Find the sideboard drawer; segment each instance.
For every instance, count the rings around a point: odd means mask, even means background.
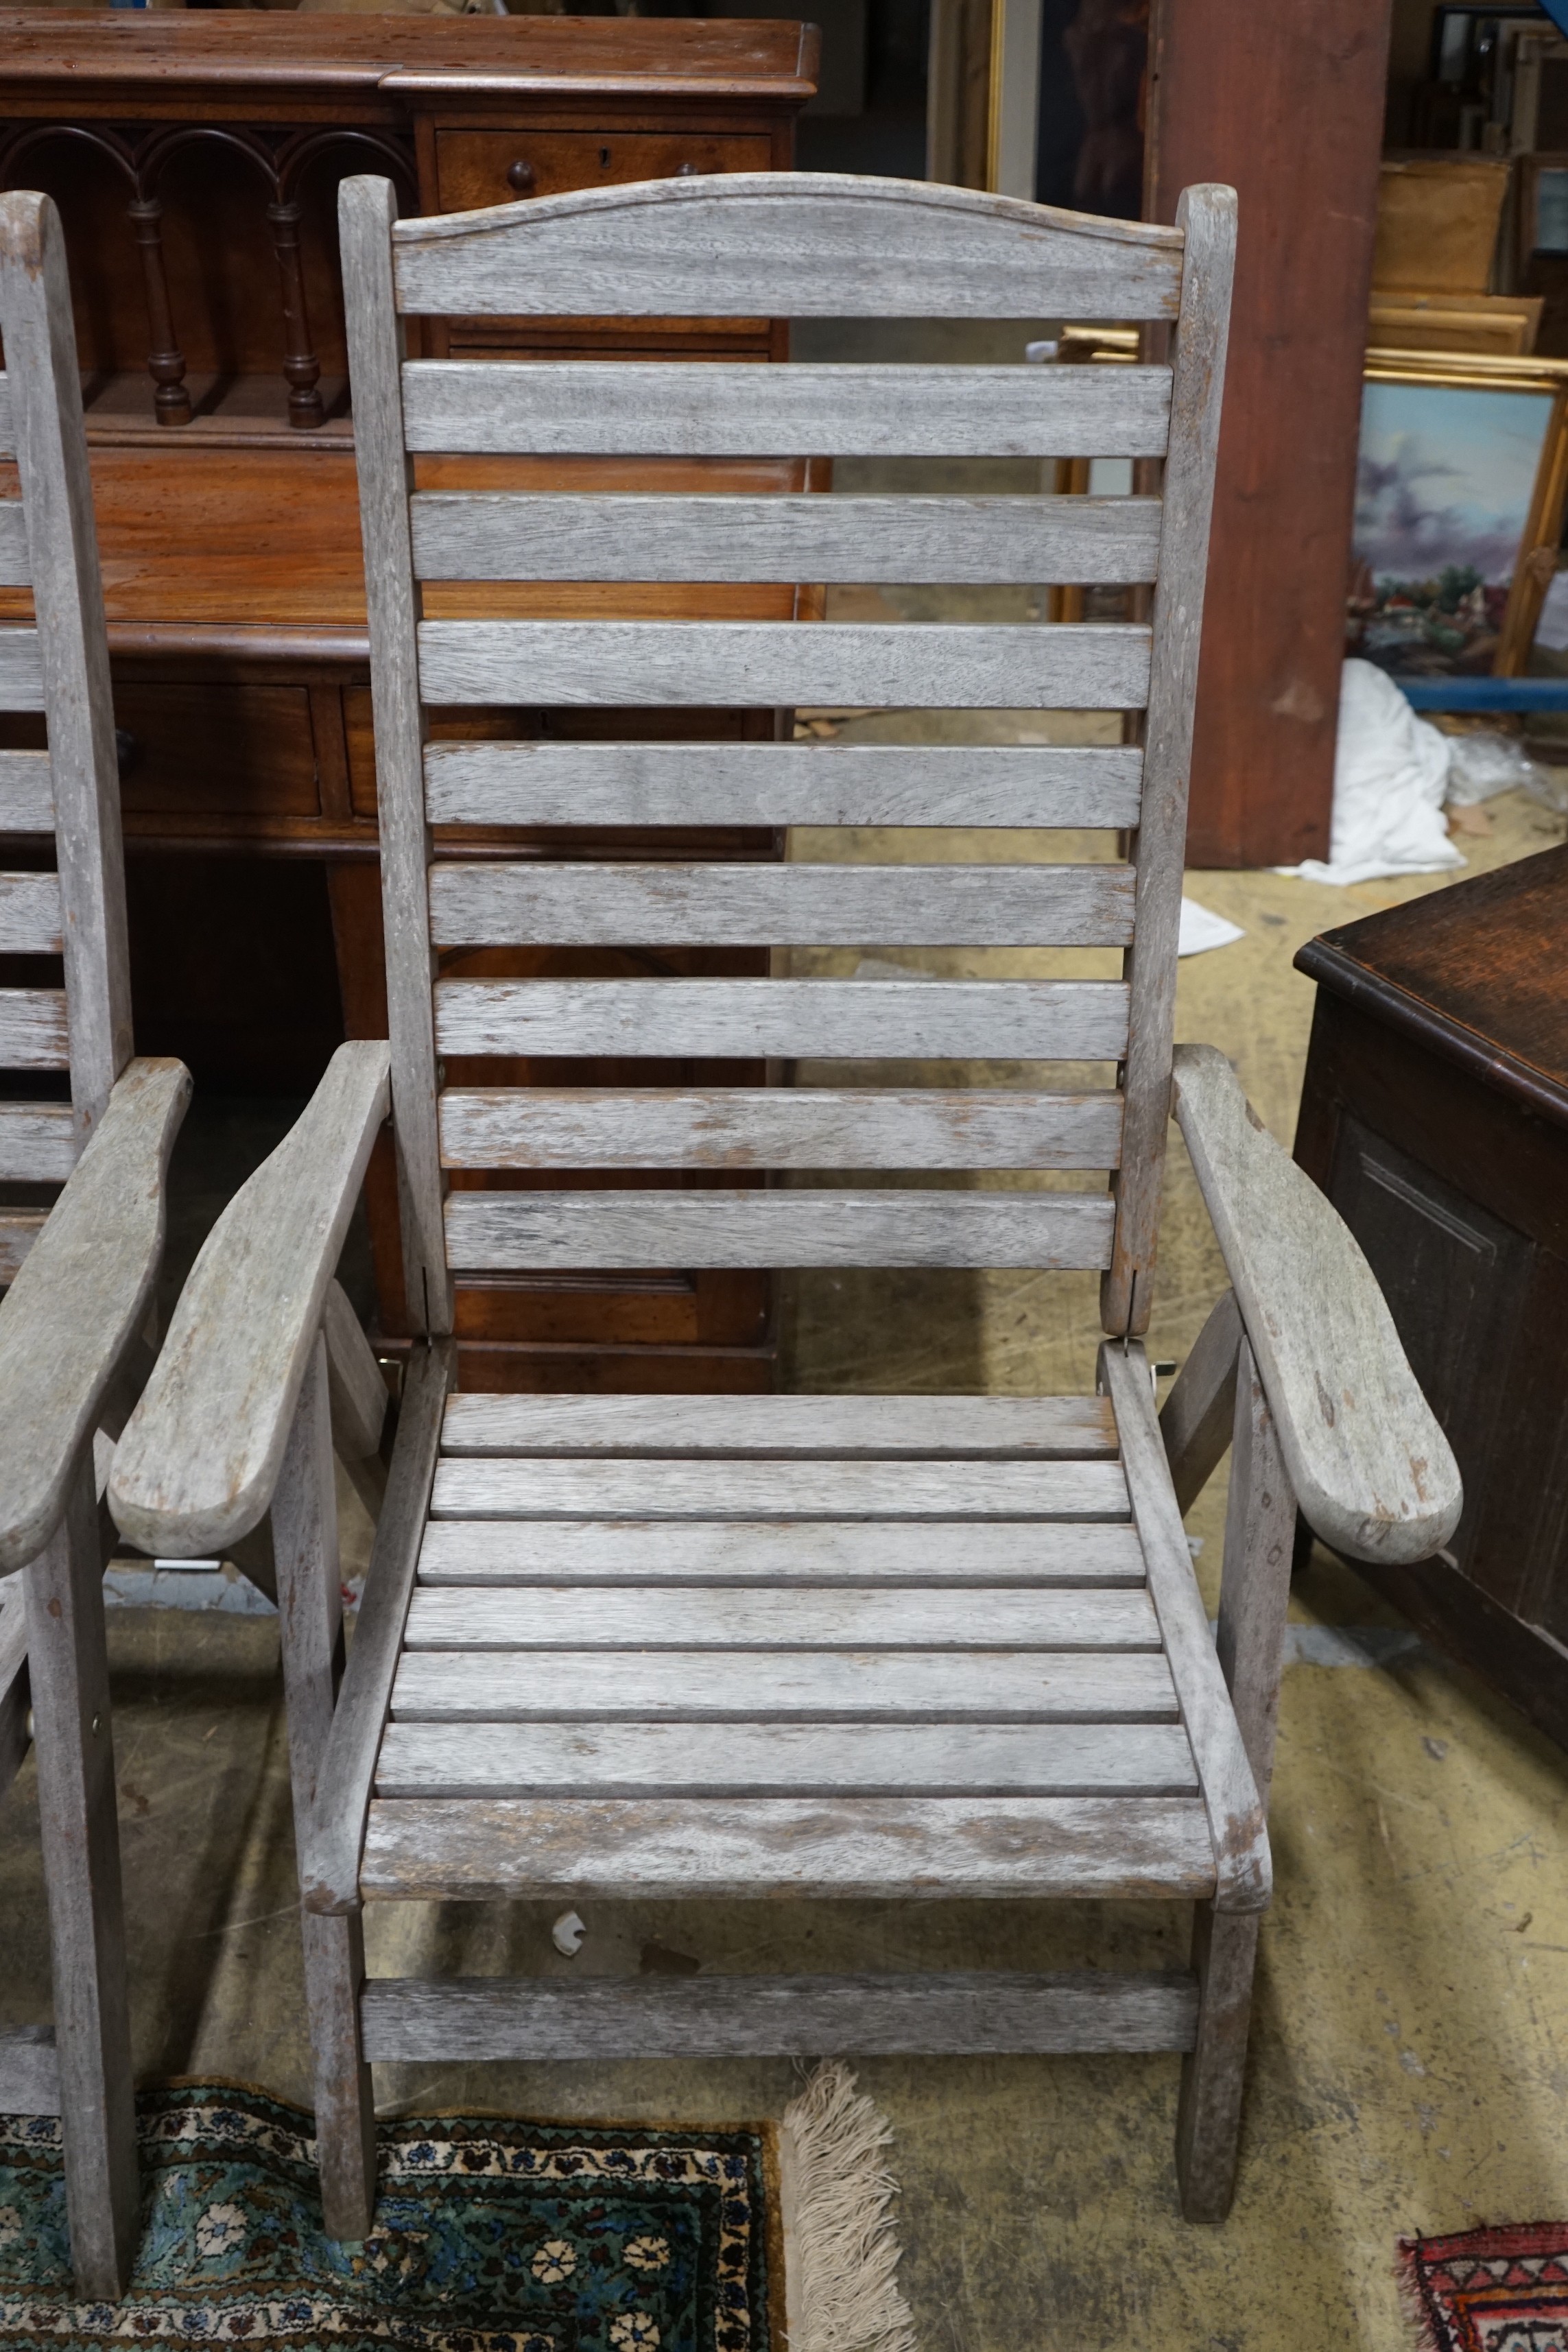
[[[238,817],[316,818],[321,814],[318,763],[309,689],[305,686],[254,683],[239,679],[154,682],[115,677],[114,714],[121,737],[121,804],[127,814],[202,815],[220,823]]]
[[[435,133],[440,210],[468,210],[567,191],[679,175],[685,169],[699,173],[769,170],[773,158],[769,137],[694,132],[548,131],[450,129]]]

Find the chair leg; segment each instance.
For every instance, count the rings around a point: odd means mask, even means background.
[[[1244,1744],[1265,1809],[1269,1796],[1296,1515],[1295,1498],[1251,1351],[1244,1337],[1237,1353],[1231,1471],[1216,1643]],[[1197,2043],[1184,2063],[1177,2132],[1177,2166],[1183,2213],[1191,2221],[1224,2221],[1233,2198],[1259,1914],[1218,1913],[1203,1906],[1194,1920],[1193,1964],[1200,1983]]]
[[[288,1718],[292,1793],[297,1832],[301,1831],[314,1799],[317,1772],[330,1730],[341,1654],[342,1612],[334,1478],[325,1347],[319,1337],[300,1392],[271,1512]],[[300,1910],[313,2063],[317,2137],[326,2230],[333,2238],[356,2241],[368,2235],[374,2203],[376,2153],[371,2070],[362,2055],[358,2002],[363,1976],[362,1926],[359,1917],[319,1916]]]
[[[1184,2060],[1178,2112],[1176,2159],[1182,2212],[1189,2222],[1220,2222],[1230,2211],[1236,2179],[1243,2083],[1259,1920],[1258,1913],[1220,1913],[1205,1904],[1194,1913],[1193,1963],[1199,1980],[1199,2016],[1196,2043]]]
[[[78,1462],[61,1524],[26,1570],[28,1654],[47,1897],[68,2220],[78,2292],[90,2300],[118,2300],[130,2279],[139,2234],[140,2205],[122,1900],[96,1487],[90,1441]]]

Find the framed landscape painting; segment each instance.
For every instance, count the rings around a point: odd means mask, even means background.
[[[1374,351],[1368,354],[1363,403],[1346,650],[1403,677],[1515,675],[1523,670],[1561,537],[1568,475],[1568,361]]]

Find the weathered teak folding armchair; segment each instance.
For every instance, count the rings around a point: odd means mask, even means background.
[[[1364,1263],[1333,1213],[1249,1117],[1226,1064],[1203,1048],[1177,1056],[1175,1098],[1235,1281],[1158,1421],[1144,1349],[1167,1119],[1187,764],[1236,211],[1226,189],[1190,190],[1175,228],[1094,221],[984,194],[858,178],[740,175],[620,188],[399,225],[384,182],[345,183],[342,214],[371,614],[391,1016],[390,1099],[403,1176],[408,1294],[425,1307],[356,1640],[334,1707],[329,1664],[331,1551],[320,1303],[387,1089],[384,1048],[345,1047],[307,1116],[198,1265],[114,1472],[112,1506],[128,1533],[170,1552],[225,1542],[277,1496],[296,1783],[328,2224],[361,2235],[373,2204],[368,2060],[615,2053],[1145,2049],[1185,2051],[1178,2161],[1192,2217],[1227,2210],[1258,1920],[1271,1886],[1264,1811],[1295,1504],[1350,1551],[1419,1558],[1453,1526],[1458,1483]],[[1036,1265],[1104,1270],[1100,1393],[1074,1398],[448,1396],[453,1271],[739,1265]],[[779,1894],[1173,1897],[1199,1906],[1192,1975],[363,1983],[358,1916],[371,1900]],[[400,315],[593,312],[1113,318],[1171,322],[1173,364],[1093,369],[402,362]],[[1152,625],[834,625],[421,618],[421,582],[622,581],[1155,582]],[[716,497],[415,490],[424,452],[744,456],[784,452],[1164,458],[1163,498]],[[448,704],[799,704],[1142,709],[1144,750],[428,740],[426,709]],[[1095,825],[1126,832],[1126,862],[1026,866],[568,865],[434,852],[431,825]],[[1127,951],[1121,981],[443,981],[439,953],[487,942],[755,942],[1113,945]],[[603,1055],[1097,1062],[1120,1066],[1103,1092],[494,1088],[472,1081],[476,1058]],[[446,1171],[1111,1171],[1077,1189],[446,1190]],[[1217,1654],[1193,1574],[1180,1512],[1231,1439],[1238,1440]]]
[[[49,198],[19,192],[0,196],[0,453],[16,461],[22,498],[0,503],[0,583],[32,587],[37,625],[0,627],[0,709],[45,714],[48,750],[0,751],[0,833],[26,837],[0,880],[0,951],[47,980],[63,956],[63,984],[0,986],[0,1172],[10,1203],[29,1192],[37,1205],[0,1213],[0,1577],[24,1570],[25,1612],[10,1593],[0,1617],[0,1789],[9,1782],[26,1749],[29,1697],[34,1723],[53,1968],[55,2035],[0,2034],[0,2108],[61,2112],[73,2259],[84,2294],[117,2295],[130,2270],[139,2210],[112,1753],[101,1593],[102,1549],[93,1436],[117,1433],[153,1357],[142,1334],[163,1247],[166,1162],[191,1090],[187,1072],[175,1061],[132,1059],[118,784],[107,647],[69,295],[60,221]]]

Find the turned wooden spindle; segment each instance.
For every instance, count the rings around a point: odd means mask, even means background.
[[[301,208],[298,204],[276,203],[267,208],[280,278],[285,331],[284,375],[289,384],[288,417],[290,427],[310,430],[325,423],[325,411],[319,391],[320,362],[312,348],[302,268],[300,236]]]
[[[159,425],[175,426],[188,425],[193,411],[184,381],[186,362],[175,341],[161,227],[163,206],[156,197],[132,200],[128,212],[141,255],[151,344],[146,365],[155,385],[154,412]]]

